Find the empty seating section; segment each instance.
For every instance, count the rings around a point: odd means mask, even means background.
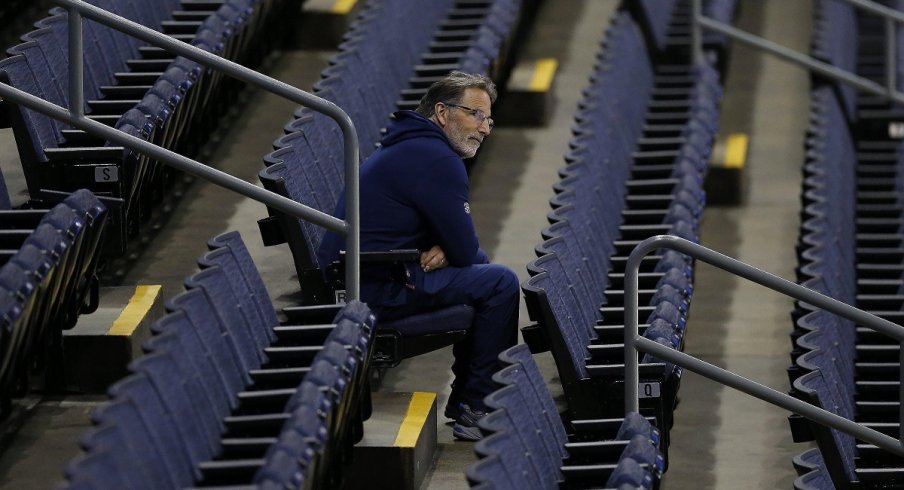
[[[234,231],[210,240],[210,251],[199,259],[200,271],[185,278],[186,291],[166,302],[167,314],[152,326],[152,336],[143,346],[147,354],[130,364],[131,375],[109,387],[110,401],[92,414],[95,427],[80,439],[84,453],[69,464],[65,473],[70,488],[109,488],[110,481],[123,481],[130,488],[171,488],[255,485],[259,488],[334,488],[341,485],[343,465],[349,461],[352,446],[362,435],[361,423],[370,413],[368,370],[372,349],[371,334],[375,319],[364,303],[350,301],[327,323],[279,325],[267,292],[240,236]]]
[[[798,243],[798,279],[803,285],[900,324],[902,273],[900,231],[902,188],[900,170],[904,155],[899,141],[890,140],[888,122],[900,109],[834,84],[817,82],[811,94],[810,128],[807,135],[802,196],[802,221]],[[897,438],[899,421],[898,388],[900,384],[899,345],[892,339],[831,314],[798,303],[792,315],[794,322],[791,376],[792,395]],[[845,434],[792,416],[792,433],[797,441],[815,440],[817,446],[795,458],[794,465],[800,475],[794,488],[820,489],[835,488],[888,488],[902,485],[904,477],[899,458]],[[812,47],[815,56],[880,83],[884,78],[881,31],[882,20],[858,11],[845,2],[826,0],[816,3]]]
[[[609,27],[596,65],[572,126],[573,138],[551,202],[550,225],[541,232],[545,241],[536,247],[538,258],[527,266],[532,277],[522,284],[531,319],[537,323],[521,331],[534,352],[551,350],[563,385],[569,418],[615,417],[623,411],[624,333],[623,279],[627,256],[642,239],[666,233],[697,241],[696,227],[705,202],[702,181],[718,123],[721,89],[718,74],[708,62],[693,68],[688,64],[663,66],[656,62],[657,48],[646,44],[641,28],[627,12],[619,12]],[[681,350],[692,291],[693,262],[674,251],[660,251],[643,260],[640,279],[640,316],[643,336],[673,348]],[[668,430],[681,370],[646,355],[642,357],[641,375],[644,385],[641,412],[655,417],[663,435],[663,452],[668,446]]]
[[[85,114],[90,118],[187,156],[195,156],[229,106],[216,101],[232,99],[240,84],[184,58],[175,56],[87,19],[83,24]],[[48,191],[69,192],[83,186],[99,194],[123,200],[111,210],[111,223],[105,247],[107,255],[121,256],[129,240],[137,236],[167,192],[174,188],[174,172],[151,160],[30,110],[6,104],[5,111],[14,131],[32,203],[36,205],[48,199]],[[95,0],[89,3],[208,51],[247,65],[257,63],[273,46],[277,29],[268,28],[292,2],[288,0],[230,0],[210,3],[184,2],[176,0],[134,1]],[[36,23],[37,29],[22,36],[23,42],[8,50],[9,57],[0,61],[0,81],[64,107],[68,106],[68,58],[67,11],[55,7],[50,16]]]
[[[74,193],[49,211],[13,210],[0,211],[0,223],[7,225],[0,229],[0,262],[0,313],[3,317],[0,332],[0,420],[10,415],[12,397],[27,393],[30,376],[43,373],[45,384],[59,383],[62,330],[72,328],[81,312],[91,312],[96,306],[97,283],[94,276],[98,260],[100,238],[105,226],[106,208],[86,189]]]
[[[625,417],[587,420],[574,420],[566,426],[560,417],[553,399],[527,346],[522,344],[500,354],[502,369],[493,377],[500,388],[485,399],[490,411],[479,424],[486,437],[473,447],[479,460],[468,468],[466,475],[472,488],[518,489],[588,488],[653,488],[665,469],[665,459],[660,449],[661,433],[647,419],[634,412]]]

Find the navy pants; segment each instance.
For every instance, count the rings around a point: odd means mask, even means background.
[[[383,320],[390,320],[458,304],[467,304],[475,308],[475,317],[466,337],[453,347],[454,362],[452,368],[455,379],[450,400],[468,403],[473,408],[484,409],[483,398],[496,389],[491,377],[498,369],[498,354],[517,343],[517,333],[520,291],[516,274],[507,267],[496,264],[479,264],[462,268],[448,267],[425,273],[415,265],[409,268],[409,287],[375,288],[362,287],[362,298]]]

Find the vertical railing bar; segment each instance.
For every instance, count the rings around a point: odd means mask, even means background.
[[[891,17],[885,17],[885,44],[886,48],[885,65],[885,84],[889,94],[893,93],[896,89],[896,36],[897,24]]]
[[[69,112],[73,118],[80,119],[84,117],[83,67],[84,60],[83,51],[83,40],[82,17],[78,11],[72,8],[67,8],[68,12],[68,25],[69,85],[68,89],[69,103]]]
[[[899,343],[899,420],[899,439],[904,446],[904,340]]]
[[[702,29],[698,20],[702,15],[702,7],[701,9],[702,0],[691,0],[691,17],[692,21],[691,28],[691,53],[693,66],[699,66],[703,61],[702,34]]]
[[[347,177],[353,174],[354,178],[346,178],[346,221],[348,228],[346,239],[345,277],[346,283],[346,298],[351,299],[358,299],[360,295],[360,215],[358,167],[358,158],[351,159],[347,158],[345,162],[345,173]],[[354,138],[346,137],[344,141],[346,155],[353,154],[357,157],[358,147],[356,136]]]

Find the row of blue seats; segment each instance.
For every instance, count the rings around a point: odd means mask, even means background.
[[[92,21],[84,21],[85,109],[87,117],[190,156],[195,155],[228,105],[217,102],[222,98],[233,99],[239,84],[200,67],[197,63],[173,55]],[[174,188],[174,173],[158,164],[34,112],[8,104],[5,109],[14,131],[32,202],[47,200],[48,191],[69,191],[82,186],[123,201],[111,211],[111,226],[106,248],[108,255],[122,255],[128,240],[137,236],[166,193]],[[247,64],[260,61],[263,46],[272,46],[270,26],[289,2],[274,0],[230,0],[211,2],[161,0],[154,2],[113,2],[98,0],[92,4],[211,52]],[[55,7],[50,16],[36,23],[37,29],[22,37],[25,42],[8,50],[12,56],[0,62],[0,81],[65,107],[68,103],[67,11]]]
[[[811,126],[807,143],[807,162],[804,169],[803,218],[798,246],[800,258],[799,279],[803,285],[899,323],[901,274],[898,231],[900,218],[889,219],[889,213],[900,216],[900,150],[890,155],[883,148],[900,146],[877,141],[856,142],[850,130],[850,113],[845,110],[843,97],[829,85],[814,89],[811,99]],[[793,385],[792,394],[847,418],[886,433],[896,433],[889,424],[897,424],[900,402],[892,389],[900,383],[898,347],[894,342],[849,321],[805,305],[798,305],[795,311],[794,364],[790,372]],[[900,484],[902,476],[896,458],[870,445],[857,443],[852,436],[792,417],[794,440],[816,440],[822,463],[812,456],[816,469],[795,465],[812,488],[867,488]],[[894,157],[875,160],[877,155]]]
[[[672,234],[697,242],[696,225],[704,204],[702,180],[718,123],[719,77],[711,66],[662,69],[653,63],[639,26],[623,11],[615,17],[605,39],[605,46],[580,105],[573,131],[575,135],[552,200],[551,225],[542,231],[545,241],[537,247],[538,258],[527,267],[532,277],[522,285],[531,319],[538,323],[521,331],[533,351],[551,350],[562,381],[570,416],[579,418],[612,416],[622,409],[624,311],[622,287],[626,257],[642,239],[659,234]],[[664,251],[651,256],[642,264],[640,309],[643,335],[672,348],[681,349],[692,290],[692,261],[676,252]],[[656,415],[666,441],[681,370],[644,355],[641,376],[652,395],[643,400],[642,412]]]
[[[349,460],[352,445],[362,436],[362,421],[369,416],[369,365],[374,317],[361,302],[349,302],[326,324],[279,325],[265,287],[239,235],[233,231],[210,240],[209,251],[198,260],[201,270],[185,279],[186,291],[166,301],[167,314],[151,326],[152,336],[143,346],[146,354],[130,364],[131,375],[110,387],[110,402],[98,408],[91,417],[95,425],[80,441],[85,452],[65,468],[69,488],[173,488],[254,485],[258,488],[329,488],[341,486],[343,465]]]
[[[389,115],[398,96],[406,86],[413,89],[425,79],[434,80],[463,65],[470,56],[485,58],[500,55],[501,46],[494,46],[505,29],[514,30],[520,2],[512,0],[466,2],[467,9],[454,3],[434,2],[415,12],[395,0],[371,0],[356,21],[330,66],[323,73],[324,78],[315,85],[315,93],[335,102],[349,112],[361,138],[361,156],[368,156],[385,122],[379,114]],[[323,116],[303,108],[295,112],[296,118],[285,128],[288,133],[273,144],[278,149],[264,158],[267,167],[258,175],[266,188],[321,211],[332,213],[344,185],[342,153],[334,150],[342,146],[336,125]],[[471,323],[473,309],[462,304],[381,324],[377,356],[381,365],[395,365],[402,359],[444,346],[461,338]],[[300,282],[303,304],[321,304],[335,302],[334,290],[342,290],[343,274],[335,267],[329,272],[330,282],[325,284],[321,270],[334,265],[318,263],[315,254],[325,233],[321,227],[270,210],[271,216],[260,221],[264,242],[269,245],[287,241],[294,258]],[[430,55],[430,40],[439,38],[447,29],[468,37],[457,52],[443,51],[454,63],[417,64],[418,56],[424,61],[438,61]],[[411,45],[389,61],[377,54]],[[407,97],[427,87],[418,87],[402,94]],[[467,46],[481,46],[470,55]],[[406,108],[404,99],[394,108]]]
[[[623,418],[575,420],[566,427],[557,410],[556,405],[527,346],[522,344],[500,353],[501,369],[492,377],[500,388],[485,398],[490,411],[478,424],[485,437],[473,447],[479,460],[467,469],[466,475],[472,488],[501,490],[508,489],[608,488],[653,489],[665,470],[665,459],[659,447],[662,441],[660,431],[645,418],[634,412]]]
[[[902,280],[900,226],[902,195],[900,142],[888,139],[895,121],[901,121],[900,109],[874,97],[858,95],[852,87],[839,84],[823,84],[814,90],[811,97],[811,126],[808,132],[801,233],[798,243],[799,262],[798,279],[804,285],[898,323],[902,323]],[[898,347],[893,340],[823,312],[813,312],[810,306],[799,304],[795,307],[791,374],[792,394],[883,432],[896,435],[889,427],[897,424],[900,401],[892,390],[900,384]],[[818,449],[805,452],[794,461],[800,475],[795,488],[868,488],[900,485],[902,477],[896,458],[838,431],[828,429],[792,416],[792,432],[797,440],[817,440]],[[858,10],[848,3],[832,0],[815,4],[812,55],[881,84],[885,78],[883,19]],[[888,5],[899,10],[904,4],[890,1]]]
[[[96,308],[97,287],[94,277],[98,261],[99,244],[105,225],[106,208],[89,191],[81,190],[73,194],[49,211],[17,213],[11,210],[0,215],[9,217],[11,227],[0,230],[3,264],[0,270],[0,318],[0,420],[10,415],[12,396],[27,393],[29,379],[36,367],[42,368],[49,382],[60,383],[62,330],[72,328],[80,314]]]

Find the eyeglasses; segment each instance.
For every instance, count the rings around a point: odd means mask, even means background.
[[[475,109],[460,105],[446,102],[441,102],[447,106],[461,109],[465,111],[476,120],[478,124],[482,124],[485,120],[488,124],[488,125],[491,130],[495,127],[494,120],[490,117],[488,117],[483,111],[479,109]]]

